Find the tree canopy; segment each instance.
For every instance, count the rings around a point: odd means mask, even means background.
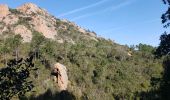
[[[168,6],[168,10],[164,13],[163,13],[161,17],[162,21],[162,23],[163,23],[165,28],[167,28],[170,24],[170,0],[163,0],[164,4]]]
[[[169,55],[170,49],[170,34],[169,34],[166,32],[164,32],[160,37],[160,43],[155,53],[157,57],[160,57],[165,55]],[[165,28],[168,28],[170,24],[170,0],[162,0],[164,4],[168,6],[168,10],[164,13],[163,13],[161,17],[162,21],[162,25],[163,24]]]
[[[160,57],[164,55],[169,55],[170,51],[170,34],[167,34],[166,32],[160,36],[160,42],[161,40],[160,44],[157,49],[156,52],[157,57]]]
[[[24,60],[22,57],[20,60],[16,61],[16,59],[10,60],[7,65],[7,67],[0,69],[0,99],[3,100],[9,100],[14,96],[19,96],[17,97],[23,96],[26,92],[31,91],[34,86],[32,82],[33,81],[29,81],[26,79],[28,79],[30,75],[30,71],[33,70],[37,70],[37,69],[34,65],[33,60],[33,56],[31,56],[27,58]]]

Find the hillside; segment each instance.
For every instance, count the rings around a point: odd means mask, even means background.
[[[72,99],[81,100],[110,100],[117,99],[115,100],[124,99],[146,99],[144,94],[150,91],[156,91],[159,87],[159,82],[154,82],[154,85],[152,80],[161,78],[162,68],[162,59],[155,59],[152,53],[154,48],[150,46],[145,46],[150,49],[145,49],[139,48],[136,50],[127,46],[120,45],[110,40],[105,39],[100,37],[97,37],[96,33],[82,28],[78,26],[74,23],[66,20],[61,20],[51,15],[45,10],[32,3],[27,3],[15,9],[11,9],[6,5],[0,5],[0,42],[1,40],[0,49],[0,67],[5,68],[5,62],[17,57],[20,58],[25,58],[31,54],[35,54],[34,64],[39,69],[34,72],[31,72],[28,80],[33,81],[34,88],[30,91],[26,93],[22,99],[27,99],[25,98],[43,100],[59,99],[58,95],[60,91],[54,82],[51,76],[51,69],[54,63],[58,62],[66,66],[68,73],[69,82],[68,86],[68,90]],[[14,42],[13,40],[18,33],[21,37],[23,41],[19,44],[14,46]],[[12,99],[19,99],[15,95]],[[157,97],[151,94],[150,97]]]
[[[0,5],[0,21],[1,25],[0,30],[1,33],[10,33],[19,34],[23,37],[23,41],[26,42],[30,42],[32,38],[32,33],[33,31],[37,31],[41,33],[47,38],[49,38],[57,41],[61,43],[62,43],[65,41],[74,43],[75,41],[76,43],[75,37],[79,38],[83,37],[86,38],[90,38],[97,41],[96,38],[96,34],[92,32],[86,30],[80,27],[73,23],[66,20],[62,20],[58,19],[51,15],[45,10],[40,8],[36,5],[31,3],[28,3],[14,9],[8,8],[8,6],[6,5]],[[74,37],[74,42],[73,40]]]

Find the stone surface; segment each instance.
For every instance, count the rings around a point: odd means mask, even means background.
[[[15,35],[16,34],[20,34],[23,38],[24,41],[22,42],[30,42],[32,38],[32,32],[29,30],[23,25],[19,25],[15,27],[14,30]]]
[[[2,18],[6,16],[10,13],[9,10],[9,9],[7,5],[0,4],[0,20],[4,19]]]
[[[12,25],[17,23],[19,19],[18,16],[14,15],[9,15],[5,17],[4,16],[3,22],[7,25]]]
[[[46,12],[46,11],[41,9],[36,5],[32,3],[27,3],[17,8],[17,10],[23,13],[28,14],[32,14],[35,13],[33,14],[38,13],[45,14]]]
[[[17,10],[24,13],[25,14],[30,15],[32,19],[29,23],[34,26],[32,28],[37,31],[41,33],[47,38],[49,38],[54,39],[55,37],[56,34],[57,36],[57,31],[55,29],[55,25],[54,27],[55,21],[55,19],[47,13],[47,11],[38,7],[37,5],[31,3],[27,3],[17,8]]]
[[[33,18],[33,19],[31,23],[32,24],[35,26],[33,27],[36,31],[40,32],[47,38],[49,38],[54,39],[55,37],[56,34],[57,36],[57,30],[56,32],[54,25],[53,27],[53,23],[52,25],[48,20],[44,20],[46,19],[41,16],[36,16],[34,17]]]
[[[67,90],[68,81],[67,70],[65,66],[59,63],[56,63],[53,68],[53,70],[56,74],[55,70],[58,70],[58,77],[54,76],[54,80],[57,84],[59,88],[61,91],[66,90]]]

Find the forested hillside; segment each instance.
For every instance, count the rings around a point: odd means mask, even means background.
[[[160,92],[161,84],[164,71],[162,66],[163,58],[156,58],[155,55],[156,48],[145,44],[140,44],[136,46],[132,46],[120,45],[112,41],[97,36],[95,32],[83,29],[68,21],[64,21],[53,17],[40,9],[36,10],[37,12],[31,12],[35,10],[30,10],[25,14],[23,13],[28,5],[21,8],[9,10],[10,14],[6,15],[1,19],[0,26],[1,30],[0,41],[0,69],[1,67],[0,76],[0,99],[28,99],[51,100],[61,99],[61,95],[57,85],[53,81],[51,74],[51,69],[56,62],[58,62],[66,66],[68,73],[69,82],[68,87],[67,94],[64,94],[66,99],[85,100],[103,100],[146,99],[161,99]],[[41,26],[41,28],[33,28],[36,24],[35,17],[39,17],[45,26]],[[10,24],[5,20],[9,20],[12,18]],[[53,33],[46,34],[51,31],[56,31]],[[43,30],[44,27],[49,31]],[[44,20],[44,16],[48,18]],[[17,84],[16,80],[20,81]],[[15,75],[18,75],[16,79]],[[15,16],[17,17],[10,17]]]

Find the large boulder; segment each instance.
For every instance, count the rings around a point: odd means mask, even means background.
[[[53,68],[54,77],[54,81],[56,82],[58,86],[61,91],[67,90],[68,81],[67,70],[65,66],[59,63],[56,63]]]

